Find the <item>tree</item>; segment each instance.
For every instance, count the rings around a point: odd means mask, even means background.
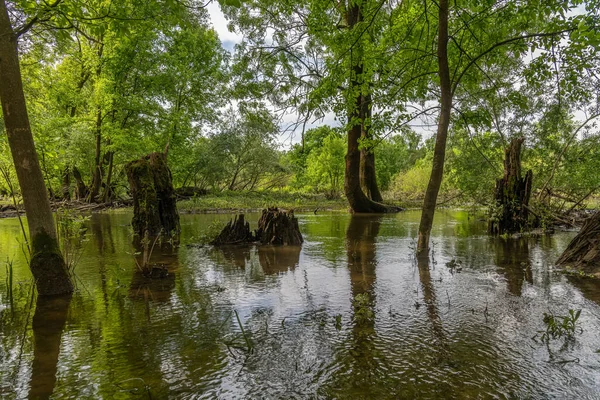
[[[56,229],[31,131],[23,89],[18,54],[18,32],[13,31],[5,0],[0,0],[0,79],[3,83],[0,87],[0,98],[8,140],[22,194],[27,217],[32,255],[30,266],[40,295],[53,295],[73,292],[73,286],[66,268],[63,257],[58,246]]]
[[[344,164],[345,144],[343,139],[333,131],[328,136],[323,139],[322,146],[312,151],[307,159],[307,175],[311,184],[315,186],[318,191],[322,191],[332,198],[338,197],[341,191],[344,174]]]

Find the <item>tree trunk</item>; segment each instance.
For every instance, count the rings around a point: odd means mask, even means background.
[[[448,57],[447,51],[448,39],[448,0],[440,0],[439,5],[438,46],[437,52],[438,56],[438,63],[441,92],[441,108],[434,151],[431,175],[425,195],[418,235],[417,252],[422,255],[427,253],[429,249],[430,235],[432,227],[435,210],[437,203],[437,199],[443,176],[447,136],[449,126],[452,103],[452,96]]]
[[[70,200],[71,199],[70,190],[71,183],[70,176],[70,169],[67,165],[64,169],[62,177],[62,199],[66,201]]]
[[[96,139],[95,148],[95,160],[94,169],[92,175],[92,181],[89,194],[88,201],[91,203],[96,201],[99,193],[102,181],[102,165],[101,150],[102,128],[102,111],[99,106],[97,110],[96,124],[95,135]]]
[[[348,132],[348,141],[346,159],[344,190],[350,206],[351,212],[356,213],[383,213],[398,210],[373,201],[366,196],[361,187],[360,180],[360,158],[359,142],[362,132],[362,109],[363,97],[360,91],[361,84],[360,80],[363,74],[363,67],[360,53],[360,49],[356,50],[352,48],[351,53],[352,64],[349,86],[347,93],[356,93],[354,105],[349,111],[348,120],[350,124],[350,128]],[[362,16],[359,4],[354,4],[347,10],[347,25],[349,29],[353,29],[355,25],[362,20]]]
[[[528,207],[532,186],[532,172],[530,169],[526,174],[524,179],[521,175],[521,164],[520,155],[523,138],[513,138],[509,146],[505,151],[504,170],[504,175],[502,179],[498,179],[496,183],[494,216],[489,221],[488,226],[488,230],[490,234],[518,233],[528,228]]]
[[[88,193],[88,189],[84,182],[80,172],[77,167],[73,166],[72,169],[73,176],[76,182],[77,189],[76,194],[76,196],[78,200],[82,200],[86,199]]]
[[[600,212],[597,212],[586,220],[580,232],[576,235],[556,262],[557,266],[570,267],[600,279]]]
[[[361,187],[369,199],[376,202],[384,202],[377,183],[374,148],[361,148],[360,171],[360,175]],[[371,107],[372,103],[370,94],[363,96],[361,116],[362,124],[361,138],[368,141],[372,139],[372,135],[370,131],[371,118],[372,116]]]
[[[37,287],[39,295],[49,295],[69,293],[74,290],[57,242],[57,235],[53,217],[29,122],[23,88],[18,56],[17,37],[12,29],[6,6],[5,0],[0,0],[0,97],[8,140],[24,203],[29,230],[32,253],[30,265]]]
[[[111,151],[108,153],[108,168],[105,187],[104,188],[104,192],[102,198],[105,203],[111,200],[112,198],[112,191],[111,184],[113,169],[113,165],[114,153],[115,152]]]
[[[155,236],[161,233],[161,229],[166,234],[170,234],[179,230],[179,217],[176,206],[176,196],[172,184],[171,173],[167,165],[164,153],[152,153],[142,158],[131,162],[125,166],[134,204],[134,213],[132,224],[135,234],[144,237],[146,231],[151,236]]]

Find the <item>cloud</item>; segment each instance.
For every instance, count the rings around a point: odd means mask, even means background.
[[[234,32],[231,32],[228,28],[228,22],[226,18],[222,12],[219,4],[215,0],[207,6],[207,10],[210,16],[210,20],[213,27],[217,33],[221,41],[226,49],[231,51],[234,45],[241,42],[242,36]]]

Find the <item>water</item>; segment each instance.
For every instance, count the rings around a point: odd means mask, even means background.
[[[433,254],[427,266],[413,258],[419,212],[373,217],[341,214],[299,215],[300,228],[306,238],[302,248],[259,247],[218,249],[183,245],[174,251],[157,245],[152,259],[167,266],[171,274],[165,279],[146,280],[135,269],[128,213],[94,214],[89,222],[82,253],[76,268],[78,292],[69,300],[37,301],[30,294],[31,282],[19,241],[19,226],[15,219],[0,220],[0,260],[13,259],[14,267],[13,301],[8,298],[5,267],[0,268],[0,398],[43,398],[51,395],[55,399],[204,398],[340,398],[462,398],[595,399],[600,398],[600,285],[570,280],[556,271],[553,263],[575,233],[569,232],[518,240],[487,237],[484,222],[462,211],[439,211],[432,234]],[[578,322],[583,331],[572,340],[540,341],[538,331],[545,329],[543,312],[566,314],[569,309],[583,310]],[[229,219],[221,215],[182,215],[182,243],[195,243],[214,219]]]

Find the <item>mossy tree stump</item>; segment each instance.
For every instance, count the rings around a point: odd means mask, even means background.
[[[529,215],[528,208],[531,193],[532,183],[532,170],[526,172],[524,179],[521,174],[521,148],[524,138],[514,138],[505,152],[504,169],[504,177],[496,181],[495,200],[496,206],[488,225],[488,231],[492,234],[518,233],[528,228],[528,219]]]
[[[557,266],[569,267],[583,272],[590,275],[600,278],[600,213],[599,211],[586,220],[580,232],[576,235],[556,262]]]
[[[135,234],[143,237],[147,231],[149,236],[156,236],[162,232],[169,234],[179,231],[179,217],[176,206],[176,196],[173,188],[171,173],[167,165],[165,153],[152,153],[140,159],[128,163],[125,167],[133,199],[134,213],[132,224]]]

